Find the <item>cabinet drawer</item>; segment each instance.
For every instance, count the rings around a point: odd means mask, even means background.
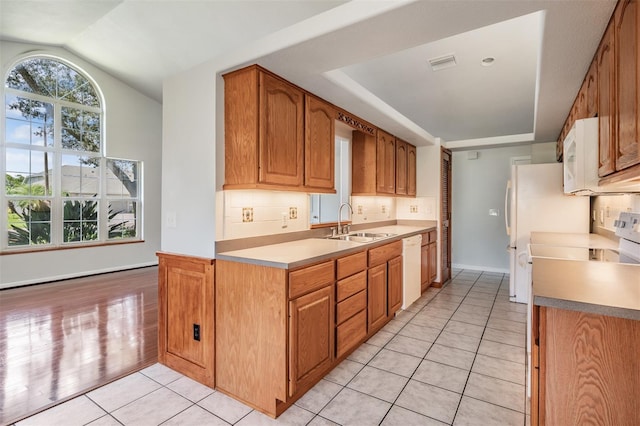
[[[336,354],[338,358],[343,355],[358,344],[366,336],[367,330],[366,310],[364,310],[357,314],[342,324],[337,327],[336,348]]]
[[[428,241],[429,243],[436,242],[437,240],[437,232],[436,230],[432,230],[428,232]]]
[[[337,286],[337,295],[336,300],[339,302],[349,297],[366,288],[366,271],[363,271],[355,275],[353,275],[345,279],[338,281]]]
[[[362,252],[347,256],[336,260],[337,268],[337,279],[339,280],[354,274],[355,273],[365,270],[367,266],[367,255],[366,251],[362,251]]]
[[[334,261],[333,260],[302,269],[294,271],[289,273],[289,298],[294,298],[325,286],[332,283],[334,280]]]
[[[371,267],[384,263],[393,258],[402,255],[402,241],[398,239],[398,241],[382,246],[374,248],[369,250],[369,267]]]
[[[428,232],[420,234],[422,238],[421,242],[421,246],[424,246],[428,244],[429,242],[429,232]]]
[[[367,304],[366,291],[360,291],[360,292],[337,304],[337,308],[336,323],[340,324],[346,320],[351,317],[356,313],[362,310],[366,309]]]

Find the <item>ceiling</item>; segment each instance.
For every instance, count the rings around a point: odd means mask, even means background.
[[[62,47],[96,65],[141,92],[162,102],[162,80],[203,63],[216,63],[222,72],[256,62],[298,85],[416,145],[434,144],[438,139],[451,150],[556,140],[613,10],[616,1],[556,0],[399,0],[395,1],[271,0],[244,1],[222,0],[70,0],[62,2],[44,1],[0,0],[0,39]],[[433,72],[428,60],[453,54],[457,65]],[[494,57],[492,66],[482,66],[482,58]]]

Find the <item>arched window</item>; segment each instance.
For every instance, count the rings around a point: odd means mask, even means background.
[[[20,62],[11,69],[5,81],[5,130],[2,141],[5,161],[2,167],[5,177],[2,195],[7,214],[2,221],[4,230],[3,247],[10,248],[41,246],[58,246],[139,238],[140,189],[138,176],[141,166],[137,161],[104,157],[104,111],[102,99],[95,85],[85,74],[62,60],[49,57],[31,57]]]

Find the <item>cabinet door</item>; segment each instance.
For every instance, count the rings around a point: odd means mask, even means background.
[[[388,261],[388,316],[393,316],[396,311],[399,310],[402,305],[402,288],[403,286],[402,255]]]
[[[430,260],[429,254],[430,252],[429,248],[429,244],[424,244],[421,248],[421,283],[423,284],[427,283],[428,287],[428,282],[430,278],[429,268]],[[426,288],[423,286],[423,290]]]
[[[290,335],[289,350],[289,396],[294,395],[298,388],[311,381],[328,370],[333,362],[334,346],[334,287],[331,285],[293,300],[289,302],[290,325],[289,330]]]
[[[429,243],[428,263],[429,279],[428,277],[429,284],[435,282],[437,275],[437,244],[438,243],[434,242]]]
[[[294,186],[303,186],[303,168],[304,164],[303,153],[304,138],[303,125],[304,97],[300,90],[281,80],[262,72],[260,72],[260,117],[259,130],[260,134],[259,149],[259,179],[261,183],[276,184]]]
[[[387,263],[368,269],[368,329],[371,331],[383,325],[387,318]]]
[[[597,55],[598,59],[598,88],[599,138],[599,167],[598,174],[602,177],[615,172],[615,166],[613,157],[615,136],[614,108],[615,100],[614,96],[615,92],[615,79],[614,37],[614,26],[609,26],[606,31],[601,42]]]
[[[192,259],[187,256],[159,254],[158,296],[158,317],[159,323],[158,354],[159,362],[209,386],[214,385],[214,314],[214,268],[213,261],[209,259]]]
[[[592,63],[590,67],[585,81],[587,94],[586,99],[586,114],[587,118],[598,117],[598,80],[598,62],[596,57]]]
[[[400,140],[396,140],[396,154],[395,177],[395,193],[401,195],[407,195],[407,177],[408,173],[407,166],[407,143]]]
[[[395,138],[391,135],[378,129],[377,140],[377,154],[376,165],[377,175],[376,173],[377,189],[377,193],[395,194],[395,155],[396,151],[395,146]]]
[[[637,0],[622,0],[618,6],[615,17],[616,35],[616,47],[615,51],[617,70],[617,108],[616,113],[617,121],[615,170],[622,170],[634,165],[640,163],[640,135],[638,126],[640,98],[640,68],[639,64],[640,58],[639,45],[640,39],[639,18],[640,8]]]
[[[335,149],[335,111],[331,105],[311,95],[305,95],[305,159],[304,182],[305,186],[326,189],[334,189]]]
[[[415,196],[417,192],[416,172],[417,162],[417,157],[416,147],[408,143],[407,148],[407,195]]]

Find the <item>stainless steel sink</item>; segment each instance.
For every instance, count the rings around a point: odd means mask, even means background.
[[[358,232],[348,234],[350,235],[364,237],[376,239],[389,237],[394,236],[397,234],[385,233],[378,233]]]
[[[352,232],[352,233],[327,237],[329,239],[343,240],[348,241],[365,243],[366,242],[371,242],[383,238],[391,237],[397,234],[385,233],[379,233],[357,232]]]
[[[331,239],[342,240],[348,241],[359,242],[370,242],[375,240],[375,238],[371,237],[354,235],[348,234],[344,234],[342,235],[338,235],[330,237],[327,238]]]

